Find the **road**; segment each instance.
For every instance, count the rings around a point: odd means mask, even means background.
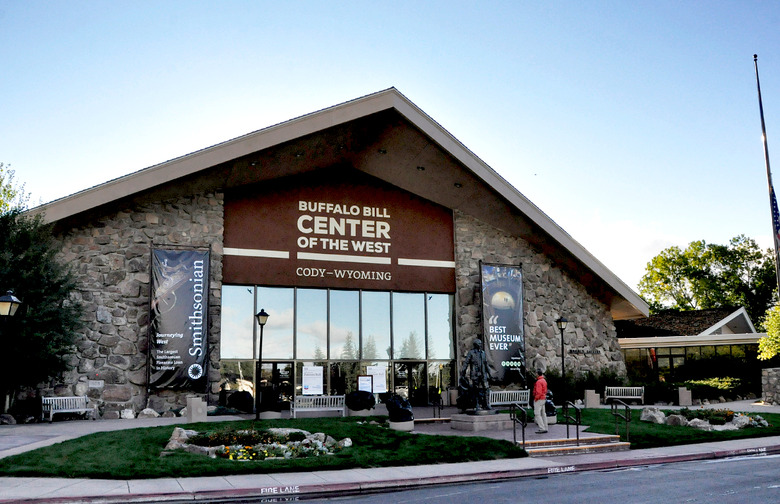
[[[515,504],[525,502],[537,504],[555,504],[597,502],[617,502],[621,504],[698,503],[738,504],[780,502],[780,456],[757,456],[739,458],[656,465],[617,470],[560,474],[542,477],[434,487],[399,492],[312,500],[306,499],[307,503],[416,504],[447,504],[460,503]]]

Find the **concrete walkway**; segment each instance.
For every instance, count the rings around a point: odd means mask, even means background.
[[[0,502],[92,503],[145,502],[178,502],[209,499],[235,499],[253,497],[300,497],[304,495],[342,495],[373,491],[395,490],[426,485],[480,481],[675,462],[753,455],[757,456],[780,453],[780,436],[742,440],[606,453],[417,466],[274,474],[140,480],[110,480],[0,477]],[[93,432],[152,426],[182,424],[182,418],[157,419],[74,421],[0,427],[0,458],[42,447]],[[744,412],[764,413],[780,413],[780,407],[768,407],[748,401],[710,406]],[[472,434],[450,429],[448,423],[421,423],[415,426],[415,432],[460,435]],[[552,425],[545,437],[554,438],[565,437],[565,425]],[[477,434],[512,440],[512,430],[502,431],[484,431]],[[530,424],[526,434],[528,440],[540,438]],[[209,417],[210,421],[237,420],[241,417]],[[416,411],[416,418],[431,416],[426,410]]]

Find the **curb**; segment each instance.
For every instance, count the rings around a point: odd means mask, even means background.
[[[199,491],[193,492],[133,494],[125,495],[41,498],[7,500],[0,498],[0,503],[79,504],[114,504],[127,503],[140,504],[160,502],[174,503],[178,502],[227,501],[238,499],[267,499],[274,502],[294,501],[301,497],[329,497],[378,493],[390,490],[401,490],[440,485],[470,483],[476,481],[496,481],[574,472],[582,472],[655,465],[679,462],[722,459],[746,456],[762,456],[780,454],[780,444],[761,447],[651,457],[638,459],[630,458],[608,461],[500,471],[489,471],[428,477],[342,483],[260,487],[256,488]]]

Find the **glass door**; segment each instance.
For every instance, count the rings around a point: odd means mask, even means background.
[[[412,406],[427,406],[429,403],[427,381],[426,362],[411,362],[396,362],[394,365],[394,390],[397,394],[407,398]]]

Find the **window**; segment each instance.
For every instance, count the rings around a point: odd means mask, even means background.
[[[359,291],[330,291],[330,348],[329,355],[330,359],[356,360],[359,356],[360,326],[360,308]]]
[[[257,287],[257,311],[264,309],[270,316],[263,332],[263,360],[284,359],[292,359],[293,355],[294,295],[294,290],[290,288]],[[223,314],[223,326],[225,321]],[[223,345],[225,339],[223,334]]]
[[[427,294],[427,346],[429,359],[445,359],[449,360],[455,358],[453,327],[453,317],[454,313],[453,296],[446,294]]]
[[[362,292],[362,328],[361,357],[366,360],[387,359],[391,358],[390,319],[390,292]]]
[[[222,289],[222,324],[221,328],[222,342],[220,349],[220,359],[253,359],[254,295],[254,287],[238,286],[227,286]]]
[[[316,289],[298,289],[296,300],[297,307],[296,314],[296,359],[305,359],[326,360],[328,347],[327,340],[327,291]]]
[[[394,352],[393,359],[424,359],[426,355],[425,340],[425,313],[424,294],[417,293],[413,294],[407,293],[392,293],[393,329],[393,342]]]

